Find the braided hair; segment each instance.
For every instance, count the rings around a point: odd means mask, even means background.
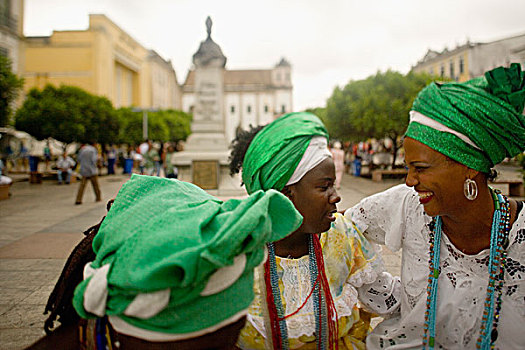
[[[236,174],[240,172],[247,150],[256,134],[262,129],[263,129],[265,125],[253,126],[250,123],[249,130],[245,130],[239,129],[236,133],[235,139],[231,142],[230,147],[231,151],[229,161],[230,175]]]
[[[50,313],[44,324],[44,331],[49,335],[58,328],[54,324],[57,320],[61,325],[65,326],[74,324],[78,322],[80,318],[73,307],[72,302],[74,291],[76,287],[83,279],[83,270],[85,265],[95,259],[95,254],[92,246],[93,240],[97,233],[105,217],[105,215],[99,223],[87,229],[84,233],[85,237],[82,240],[73,250],[68,258],[59,278],[53,290],[50,295],[45,308],[44,314]],[[107,205],[108,212],[114,202],[111,199]]]

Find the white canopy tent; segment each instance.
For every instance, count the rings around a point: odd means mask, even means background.
[[[0,127],[0,147],[5,148],[9,145],[12,151],[12,157],[19,158],[23,145],[26,149],[28,155],[37,156],[44,156],[44,149],[48,142],[52,156],[60,156],[63,152],[64,143],[49,137],[48,139],[39,141],[29,134],[9,127]],[[67,151],[69,155],[76,151],[78,144],[76,143],[72,143],[67,146]],[[1,149],[0,152],[5,152],[5,149]]]

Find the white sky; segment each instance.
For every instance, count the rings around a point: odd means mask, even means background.
[[[298,111],[310,107],[324,106],[335,86],[343,86],[350,80],[358,80],[389,68],[405,73],[430,49],[442,51],[445,47],[453,48],[469,39],[474,42],[490,41],[512,35],[525,33],[525,0],[320,0],[126,0],[25,0],[24,32],[26,36],[50,35],[53,30],[87,30],[89,13],[103,13],[147,48],[155,50],[166,59],[171,59],[179,82],[183,82],[192,64],[191,60],[201,41],[206,38],[205,18],[210,15],[213,21],[212,37],[221,47],[227,59],[227,69],[267,69],[273,67],[283,56],[291,63],[294,88],[294,110]]]

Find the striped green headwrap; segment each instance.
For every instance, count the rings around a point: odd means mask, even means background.
[[[248,193],[252,193],[260,189],[265,190],[274,189],[279,191],[283,189],[297,167],[313,136],[325,136],[328,140],[328,134],[323,124],[319,118],[311,113],[302,112],[287,114],[277,119],[263,128],[253,139],[246,153],[242,168],[242,178]]]
[[[501,161],[506,157],[512,157],[525,150],[525,117],[523,113],[525,102],[525,78],[519,64],[512,64],[510,68],[499,67],[486,73],[484,77],[477,78],[464,83],[432,83],[421,91],[414,102],[412,109],[454,131],[467,137],[477,148],[465,142],[450,132],[438,130],[421,122],[411,121],[406,132],[405,136],[410,137],[471,168],[483,172],[488,173],[493,166]]]
[[[206,330],[229,321],[238,314],[246,313],[253,299],[253,269],[264,261],[266,243],[282,239],[301,225],[302,217],[287,198],[277,191],[257,192],[244,199],[231,199],[225,202],[211,196],[195,185],[181,181],[147,176],[133,175],[119,192],[93,243],[96,259],[88,266],[92,273],[76,287],[73,304],[79,315],[85,318],[107,315],[119,319],[129,327],[139,328],[144,336],[133,335],[145,339],[151,339],[151,331],[187,339],[196,332]],[[222,271],[221,278],[216,277]]]

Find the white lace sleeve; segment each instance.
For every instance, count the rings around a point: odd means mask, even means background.
[[[368,239],[379,244],[386,245],[391,251],[396,251],[401,248],[405,230],[407,213],[411,211],[415,211],[419,203],[417,193],[411,188],[403,184],[391,188],[383,192],[371,196],[364,199],[359,203],[345,212],[345,216],[354,222],[359,229]]]
[[[401,286],[399,277],[394,277],[387,272],[380,273],[375,281],[369,284],[365,284],[358,288],[358,298],[362,305],[368,310],[380,315],[391,315],[399,310],[401,297]]]
[[[336,225],[340,230],[345,232],[349,240],[356,239],[360,244],[350,244],[351,247],[360,247],[362,257],[367,260],[366,265],[354,273],[348,278],[347,283],[353,286],[357,291],[357,296],[362,305],[368,310],[380,315],[392,314],[399,308],[401,291],[399,278],[393,277],[390,273],[386,272],[384,266],[379,250],[376,244],[372,243],[359,231],[358,227],[348,220],[348,217],[341,217],[342,220],[337,220]]]

